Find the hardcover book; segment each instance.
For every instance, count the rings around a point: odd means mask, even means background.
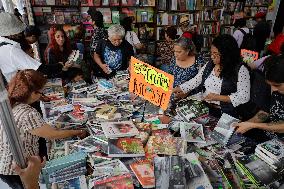
[[[135,138],[121,138],[117,139],[109,139],[108,146],[108,153],[110,157],[136,157],[145,156],[145,153],[141,139]]]
[[[135,162],[131,164],[130,163],[130,167],[136,176],[138,180],[143,187],[144,188],[153,188],[155,187],[155,183],[154,168],[150,161],[144,160],[136,162]]]
[[[105,122],[101,124],[102,130],[103,128],[104,133],[107,138],[113,138],[124,137],[135,136],[139,134],[139,132],[135,125],[130,121],[126,121],[122,122]]]

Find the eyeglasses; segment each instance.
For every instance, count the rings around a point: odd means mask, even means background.
[[[211,52],[210,54],[212,58],[215,58],[213,59],[220,57],[221,54],[217,52]]]

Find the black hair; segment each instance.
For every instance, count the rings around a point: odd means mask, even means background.
[[[24,42],[24,40],[20,45],[22,50],[26,52],[27,51],[30,49],[32,49],[32,47],[28,42]]]
[[[76,76],[82,75],[83,77],[83,72],[80,68],[74,67],[72,67],[68,69],[67,76],[68,80],[72,81]]]
[[[25,7],[23,7],[23,10],[27,10],[27,8]]]
[[[177,29],[173,26],[166,28],[165,32],[169,38],[173,40],[177,38]]]
[[[246,19],[242,18],[238,19],[237,19],[234,24],[234,27],[237,28],[241,28],[246,26]]]
[[[93,21],[94,21],[96,26],[102,28],[104,27],[103,14],[99,11],[96,10],[95,7],[90,7],[88,11],[86,12],[91,16],[92,20]]]
[[[284,83],[284,55],[278,55],[280,56],[273,55],[264,60],[264,67],[265,79],[272,82],[280,83]]]
[[[241,59],[240,54],[240,50],[236,41],[231,35],[227,34],[223,34],[218,36],[213,40],[212,45],[215,46],[218,50],[220,54],[220,63],[222,70],[220,74],[220,76],[231,80],[236,81],[238,77],[238,66],[240,65]]]
[[[40,29],[35,26],[27,26],[24,32],[25,37],[29,37],[34,35],[35,36],[38,38],[41,34],[41,33]]]
[[[134,20],[134,18],[132,17],[125,17],[121,22],[121,24],[125,30],[125,32],[130,31],[132,31],[132,24]]]
[[[14,12],[19,12],[18,8],[14,8]]]

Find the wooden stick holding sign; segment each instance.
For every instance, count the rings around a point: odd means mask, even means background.
[[[174,79],[173,75],[171,75],[150,65],[143,62],[131,56],[130,76],[129,89],[130,92],[135,94],[162,108],[163,110],[167,109],[170,99],[173,86]]]
[[[241,56],[244,62],[248,64],[249,64],[257,60],[259,55],[259,53],[257,52],[245,49],[241,49]]]

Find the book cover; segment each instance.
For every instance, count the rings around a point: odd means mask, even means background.
[[[261,150],[271,158],[275,160],[275,161],[279,161],[284,158],[284,146],[283,142],[277,139],[273,139],[273,140],[268,141],[261,144],[257,145],[257,149],[258,148]]]
[[[192,120],[197,120],[198,122],[198,118],[206,116],[207,117],[209,113],[209,109],[203,102],[193,99],[186,99],[186,100],[179,102],[176,111],[179,116],[185,119],[185,121],[189,122]],[[203,124],[202,122],[201,124]]]
[[[201,188],[206,189],[213,189],[213,188],[208,177],[204,171],[202,167],[200,162],[197,157],[194,153],[189,153],[182,156],[186,159],[184,160],[187,160],[185,164],[186,166],[190,167],[190,172],[189,170],[191,176],[186,176],[187,189],[188,188],[193,189],[197,189]]]
[[[130,174],[127,174],[118,176],[112,177],[110,177],[106,179],[99,181],[95,181],[94,184],[94,189],[114,188],[125,189],[134,189],[133,183]]]
[[[122,137],[131,136],[135,136],[139,134],[138,130],[134,124],[130,121],[125,121],[123,122],[105,122],[101,124],[101,126],[107,138],[113,138]]]
[[[102,152],[107,153],[108,149],[108,145],[107,143],[92,136],[90,136],[88,137],[73,144],[73,145],[78,147],[84,149],[84,151],[89,152],[100,151]]]
[[[70,180],[68,180],[55,184],[56,189],[72,189],[70,188],[75,189],[88,189],[85,176],[79,176],[81,177],[77,177]]]
[[[244,138],[241,135],[237,134],[234,135],[234,138],[232,138],[235,128],[232,126],[236,123],[240,121],[239,120],[229,115],[224,113],[219,120],[211,135],[211,137],[219,143],[223,145],[230,145],[238,143],[243,141]],[[231,143],[230,141],[231,139]]]
[[[116,160],[105,161],[101,163],[95,164],[93,168],[94,172],[93,173],[94,181],[102,180],[107,178],[122,175],[129,174],[129,170],[127,168],[119,159],[114,159]]]
[[[170,136],[150,136],[146,146],[147,148],[147,153],[155,154],[174,155],[181,155],[185,153],[186,145],[186,141],[185,141],[181,138],[174,137]]]
[[[158,189],[166,189],[174,188],[172,189],[179,188],[186,188],[184,165],[184,162],[181,156],[170,156],[168,157],[155,157],[154,160],[154,164],[155,184],[155,188]]]
[[[110,6],[119,6],[119,0],[110,0]]]
[[[203,131],[203,126],[202,124],[192,123],[183,122],[179,122],[180,128],[181,137],[188,142],[193,142],[206,143],[205,137]]]
[[[79,141],[80,140],[72,140],[68,141],[65,141],[64,143],[65,155],[67,155],[75,152],[80,151],[80,148],[79,148],[73,145],[75,144],[75,143]]]
[[[153,188],[155,187],[155,183],[154,168],[150,161],[144,160],[136,162],[135,162],[131,164],[130,165],[131,170],[133,171],[141,185],[144,187],[142,188]]]
[[[108,105],[103,105],[105,106],[101,106],[101,108],[97,111],[96,112],[96,117],[99,118],[105,119],[109,119],[113,118],[117,109],[116,107]]]
[[[113,24],[119,24],[120,22],[120,15],[119,11],[112,11],[112,20]]]
[[[108,153],[110,157],[136,157],[145,156],[145,153],[141,139],[135,138],[121,138],[117,139],[109,139],[108,146]]]
[[[166,129],[162,129],[152,130],[152,136],[171,136],[171,131],[170,133],[169,129],[165,128]]]

